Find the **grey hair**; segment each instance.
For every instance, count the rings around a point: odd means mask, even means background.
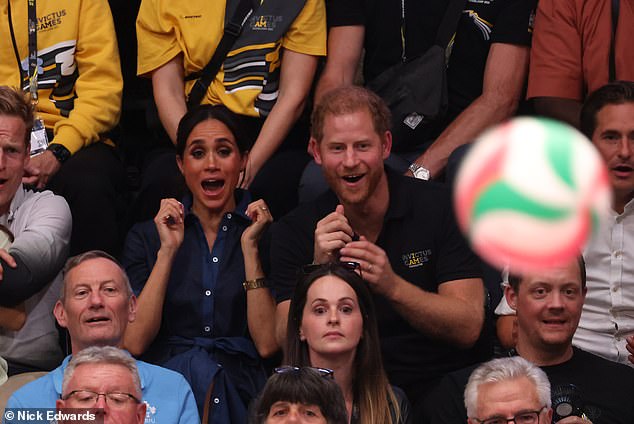
[[[121,264],[112,255],[100,250],[91,250],[69,258],[65,264],[63,271],[63,284],[61,289],[60,298],[61,302],[64,304],[66,287],[68,283],[68,275],[72,269],[89,260],[94,259],[103,258],[111,261],[118,267],[121,272],[128,298],[132,296],[133,293],[128,276]]]
[[[541,404],[550,408],[551,404],[550,383],[546,374],[540,368],[520,356],[495,359],[482,364],[474,370],[469,379],[465,389],[464,396],[468,417],[475,418],[476,416],[479,386],[483,384],[512,380],[524,377],[528,378],[534,385],[538,395]]]
[[[94,346],[81,350],[78,354],[74,355],[68,364],[64,372],[62,384],[62,393],[66,395],[67,387],[77,367],[81,365],[92,364],[100,364],[119,365],[125,367],[130,371],[135,389],[137,398],[141,399],[142,395],[141,384],[136,361],[128,352],[112,346]]]

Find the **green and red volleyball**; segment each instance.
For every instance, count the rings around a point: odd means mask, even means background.
[[[464,159],[457,176],[454,191],[454,202],[459,225],[469,240],[475,252],[496,267],[510,266],[514,271],[525,272],[538,271],[565,264],[578,255],[609,209],[611,198],[608,174],[601,158],[589,140],[579,132],[568,125],[547,119],[522,117],[514,119],[491,129],[480,136]]]

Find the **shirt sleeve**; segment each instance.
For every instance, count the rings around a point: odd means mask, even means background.
[[[271,253],[271,282],[276,299],[278,303],[290,299],[293,295],[298,278],[298,274],[303,266],[312,262],[313,248],[313,243],[312,234],[308,235],[301,229],[296,214],[292,214],[274,224],[272,230]]]
[[[153,266],[153,262],[151,262],[149,257],[151,249],[150,242],[147,237],[148,231],[148,225],[154,225],[151,221],[134,225],[127,235],[122,255],[121,262],[129,279],[133,292],[137,296],[141,293],[150,274]]]
[[[345,26],[352,26],[365,25],[364,11],[362,1],[360,0],[326,0],[327,21],[328,27]]]
[[[176,20],[172,17],[162,13],[162,0],[142,0],[139,11],[136,23],[138,49],[137,68],[137,75],[144,76],[168,62],[181,52],[177,37],[178,28]]]
[[[67,119],[58,120],[54,127],[54,142],[64,145],[72,154],[89,144],[99,140],[101,134],[113,128],[118,121],[120,113],[123,83],[114,25],[108,2],[104,0],[82,0],[78,25],[77,45],[74,58],[79,74],[75,84],[76,96],[73,109]]]
[[[440,249],[436,274],[436,278],[439,285],[443,283],[461,279],[476,278],[482,278],[482,267],[479,259],[473,252],[458,227],[450,198],[448,192],[445,192],[444,204],[446,210],[444,214],[445,220],[443,224],[444,230],[439,241],[440,245]]]
[[[582,100],[583,86],[583,73],[581,60],[582,50],[582,42],[576,17],[574,0],[540,0],[535,21],[535,33],[533,38],[530,61],[527,98],[544,97],[558,97],[576,100]]]
[[[500,12],[492,31],[491,38],[491,43],[502,43],[529,46],[531,45],[531,39],[533,31],[533,23],[536,5],[536,0],[514,0],[505,2],[505,6]]]
[[[323,0],[307,0],[302,10],[286,33],[283,40],[282,44],[284,48],[300,53],[317,56],[326,56],[326,14]]]
[[[32,296],[53,280],[63,266],[67,257],[72,223],[71,212],[66,202],[61,196],[57,196],[50,192],[41,193],[33,205],[21,205],[29,215],[26,219],[26,225],[23,231],[18,235],[8,251],[15,259],[18,265],[16,268],[11,268],[3,261],[3,277],[0,283],[0,305],[12,306],[25,300]]]

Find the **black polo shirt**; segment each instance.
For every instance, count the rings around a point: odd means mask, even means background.
[[[389,204],[377,245],[386,251],[394,272],[406,280],[429,292],[437,292],[440,284],[455,280],[481,277],[480,264],[456,226],[449,190],[442,185],[406,177],[387,170],[390,197]],[[385,367],[392,383],[404,389],[413,401],[428,385],[436,382],[447,372],[461,368],[477,359],[470,356],[470,350],[461,350],[444,342],[430,339],[416,330],[400,316],[386,299],[378,295],[374,295]],[[271,279],[278,302],[290,299],[296,284],[298,268],[313,261],[314,231],[318,221],[335,210],[339,200],[330,190],[313,202],[301,205],[274,225],[271,252]]]

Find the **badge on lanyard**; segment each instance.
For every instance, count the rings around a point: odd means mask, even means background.
[[[29,56],[28,60],[29,66],[29,89],[32,107],[36,112],[38,100],[38,77],[39,71],[37,47],[37,26],[36,5],[35,0],[28,0],[28,16],[29,48]],[[34,119],[33,127],[31,132],[30,151],[31,156],[37,155],[45,151],[49,144],[43,120],[37,116]]]
[[[30,149],[30,154],[32,157],[44,152],[47,148],[49,144],[45,126],[43,120],[39,118],[34,119],[33,127],[31,132]]]

